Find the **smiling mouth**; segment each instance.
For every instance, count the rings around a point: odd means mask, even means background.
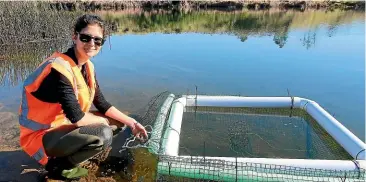
[[[87,52],[91,52],[96,51],[96,49],[83,49]]]

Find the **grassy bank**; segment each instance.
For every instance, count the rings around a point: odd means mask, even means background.
[[[275,1],[265,0],[245,0],[223,1],[219,1],[215,0],[211,1],[187,1],[189,0],[173,1],[170,0],[166,1],[82,1],[84,2],[76,1],[69,1],[65,2],[61,1],[54,1],[51,5],[52,9],[63,10],[73,10],[80,9],[85,11],[106,10],[121,10],[131,8],[154,9],[212,9],[233,10],[237,10],[245,8],[248,9],[267,9],[271,8],[292,9],[304,10],[307,9],[321,9],[319,8],[328,9],[340,9],[347,10],[351,9],[356,10],[364,10],[365,5],[365,1],[340,1],[318,0],[303,1],[299,0],[286,1],[284,0]]]
[[[153,32],[174,33],[185,33],[189,32],[210,33],[224,33],[235,34],[244,42],[249,35],[274,35],[278,38],[286,36],[291,29],[313,29],[321,26],[325,26],[329,27],[329,36],[332,36],[332,30],[340,25],[350,23],[354,21],[364,21],[364,13],[356,11],[349,11],[337,10],[329,12],[318,10],[309,10],[304,12],[294,11],[267,10],[259,11],[250,11],[246,10],[230,12],[212,11],[190,11],[186,12],[180,11],[163,12],[159,11],[149,12],[140,12],[133,14],[129,14],[114,12],[103,12],[99,13],[112,25],[114,33],[121,34],[141,34]]]

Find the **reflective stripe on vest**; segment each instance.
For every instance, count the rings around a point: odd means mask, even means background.
[[[20,125],[24,127],[32,130],[35,131],[46,129],[49,129],[51,125],[47,124],[42,124],[26,118],[26,116],[22,115],[19,117],[19,121]]]
[[[63,66],[64,66],[65,69],[69,72],[70,72],[71,75],[73,75],[74,89],[75,95],[77,100],[78,98],[77,82],[77,80],[76,82],[75,76],[72,70],[70,63],[65,60],[61,60],[61,59],[56,58],[51,61],[59,64]]]
[[[41,148],[32,156],[31,157],[38,161],[39,161],[45,156],[44,153],[43,149]]]

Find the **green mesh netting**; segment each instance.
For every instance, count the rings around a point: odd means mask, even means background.
[[[222,160],[210,160],[203,157],[193,157],[189,158],[166,156],[160,156],[158,169],[159,173],[157,177],[157,181],[363,181],[365,178],[365,170],[363,169],[352,171],[321,170],[319,169],[301,168],[279,165],[269,165],[254,163],[231,162]]]
[[[122,151],[126,149],[138,148],[142,147],[144,148],[148,148],[150,152],[156,154],[159,152],[160,146],[161,137],[163,134],[166,118],[167,120],[168,113],[175,96],[168,92],[162,92],[152,98],[145,108],[142,109],[131,116],[138,120],[146,129],[148,133],[148,139],[146,142],[142,142],[132,136],[122,147]]]

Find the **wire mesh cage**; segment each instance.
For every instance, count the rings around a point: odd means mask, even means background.
[[[145,142],[140,142],[133,137],[125,143],[121,150],[129,149],[133,154],[135,160],[131,179],[147,181],[364,181],[366,170],[330,135],[318,123],[315,119],[302,109],[292,107],[283,107],[279,108],[273,107],[264,108],[258,107],[225,107],[199,106],[195,103],[184,107],[181,119],[181,126],[179,130],[175,129],[170,121],[175,111],[174,103],[179,102],[179,98],[168,92],[163,92],[154,97],[147,106],[138,117],[149,131],[149,140]],[[179,147],[177,155],[168,155],[166,151],[167,129],[178,135],[178,140],[174,141]],[[355,167],[349,170],[333,168],[310,167],[302,164],[303,159],[315,164],[331,162],[327,165],[343,163],[349,165],[350,163]],[[293,160],[299,165],[292,165]]]

